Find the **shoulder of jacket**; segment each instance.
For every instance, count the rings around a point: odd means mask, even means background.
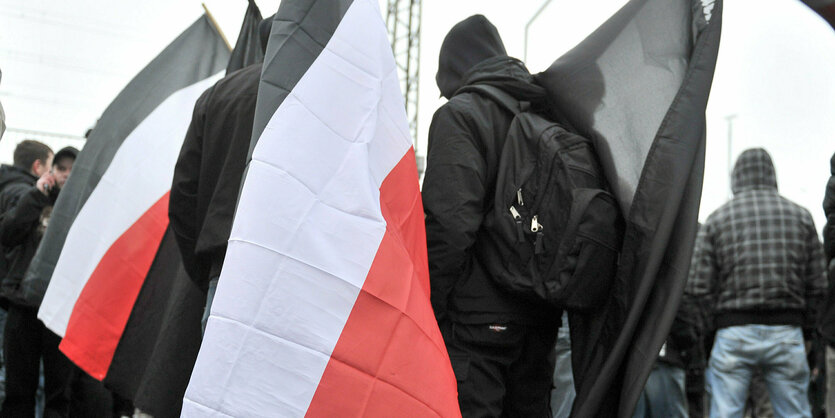
[[[5,211],[11,208],[10,205],[14,202],[16,202],[31,189],[35,186],[22,181],[18,181],[7,185],[0,193],[0,211]]]
[[[0,196],[13,196],[22,194],[28,191],[34,187],[34,182],[30,183],[24,180],[19,180],[21,181],[16,181],[7,185],[0,194]]]

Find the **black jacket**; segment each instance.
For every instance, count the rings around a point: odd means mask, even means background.
[[[209,278],[219,274],[226,251],[247,154],[250,144],[261,65],[255,64],[229,74],[203,93],[195,105],[193,116],[176,165],[171,189],[169,209],[170,224],[180,248],[185,268],[191,278],[203,289],[207,288]]]
[[[830,267],[830,274],[833,273],[831,261],[835,259],[835,155],[834,153],[830,161],[831,176],[827,183],[823,205],[824,211],[826,215],[826,223],[824,227],[824,249],[826,257]]]
[[[829,289],[820,319],[819,326],[819,331],[829,345],[835,346],[835,155],[834,153],[830,162],[831,168],[831,176],[827,183],[823,204],[823,208],[826,215],[826,222],[823,232],[824,250],[828,268],[828,277]]]
[[[422,191],[426,225],[432,305],[439,323],[448,319],[466,323],[510,322],[559,324],[559,313],[538,301],[523,300],[498,287],[485,271],[484,263],[501,261],[482,259],[479,247],[487,244],[482,224],[485,213],[492,204],[499,157],[513,115],[491,100],[470,92],[455,95],[435,113],[430,128],[426,171]],[[441,51],[441,67],[437,78],[444,94],[466,85],[482,83],[495,86],[521,100],[541,103],[545,94],[543,89],[533,83],[533,78],[521,62],[502,54],[504,49],[496,35],[494,56],[480,62],[460,78],[455,76],[466,64],[456,63],[454,72],[445,77],[444,71],[453,59],[444,59],[469,44],[468,40],[449,39],[456,33],[454,29],[445,41]],[[485,25],[483,17],[476,16],[458,24]],[[487,30],[465,31],[460,33],[492,33]]]
[[[20,284],[43,236],[57,191],[46,196],[34,186],[37,181],[37,177],[18,167],[4,166],[0,169],[0,183],[5,183],[0,194],[0,211],[2,218],[0,225],[0,244],[2,244],[6,270],[0,288],[0,296],[6,301],[25,306],[20,290]]]

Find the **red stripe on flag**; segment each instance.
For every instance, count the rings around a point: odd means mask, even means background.
[[[367,277],[321,379],[307,412],[310,417],[359,416],[459,416],[456,380],[429,301],[429,284],[423,210],[418,185],[414,151],[410,150],[388,175],[380,188],[382,213],[387,223],[387,229]]]
[[[168,223],[168,205],[170,192],[167,192],[115,241],[102,258],[86,283],[75,304],[67,326],[65,335],[59,347],[64,354],[92,377],[102,380],[106,375],[136,300],[151,266]]]

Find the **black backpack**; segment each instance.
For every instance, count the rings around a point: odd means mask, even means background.
[[[545,301],[558,308],[576,311],[589,311],[603,306],[609,294],[616,273],[620,248],[623,239],[624,223],[617,201],[607,190],[607,184],[590,140],[567,131],[560,125],[530,110],[530,103],[521,102],[499,88],[482,84],[463,87],[459,92],[472,92],[493,100],[514,115],[503,144],[497,172],[494,201],[485,214],[484,229],[489,238],[482,240],[477,251],[490,275],[499,285],[516,294]]]

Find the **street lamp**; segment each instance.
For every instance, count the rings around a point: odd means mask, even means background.
[[[532,24],[539,16],[544,10],[551,2],[553,0],[545,0],[543,3],[529,21],[525,24],[524,43],[524,52],[523,59],[527,65],[528,40],[529,29]]]

